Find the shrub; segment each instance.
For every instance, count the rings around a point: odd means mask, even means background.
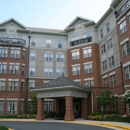
[[[0,126],[0,130],[8,130],[8,128],[4,126]]]

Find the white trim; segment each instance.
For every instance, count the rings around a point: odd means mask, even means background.
[[[11,64],[16,65],[20,65],[20,63],[8,63]]]
[[[5,98],[0,98],[0,102],[2,100],[5,100]]]
[[[78,82],[82,80],[80,79],[76,79],[72,81]]]
[[[74,66],[80,66],[80,64],[79,64],[70,65],[73,67]]]
[[[18,48],[12,47],[9,49],[15,49],[20,50],[22,48]]]
[[[7,98],[7,100],[16,101],[18,101],[18,98]]]
[[[8,81],[19,81],[19,79],[8,79]]]
[[[25,47],[24,49],[23,47],[23,51],[26,51]]]
[[[88,64],[92,64],[93,62],[92,60],[91,62],[87,62],[83,63],[84,65]]]
[[[127,61],[124,65],[123,63],[123,67],[125,67],[129,65],[130,65],[130,60],[128,63]]]
[[[73,49],[75,50],[71,50],[71,52],[79,51],[81,49]]]
[[[25,80],[23,79],[20,80],[23,82],[25,82]]]
[[[53,99],[44,99],[44,101],[53,101]]]
[[[128,41],[129,39],[129,37],[125,39],[121,42],[120,41],[120,45],[121,45]]]
[[[7,49],[9,48],[7,47],[3,47],[5,46],[1,47],[0,48]]]
[[[0,78],[0,81],[6,81],[6,79]]]
[[[42,82],[47,83],[51,81],[49,80],[46,80]]]
[[[128,17],[130,14],[130,10],[127,14]]]
[[[102,77],[103,79],[108,77],[108,75],[105,75]]]
[[[24,101],[24,99],[20,99],[20,101]]]
[[[7,64],[7,62],[0,62],[0,64]]]
[[[83,80],[85,81],[94,80],[94,78],[87,78],[85,79]]]
[[[118,23],[118,25],[126,19],[126,16],[124,16]]]
[[[29,80],[29,82],[35,82],[35,80]]]
[[[112,72],[108,75],[110,76],[115,74],[117,72],[114,72],[116,71]]]
[[[22,66],[25,66],[25,64],[22,64]]]
[[[82,50],[87,49],[91,49],[92,47],[93,46],[89,46],[81,49],[84,49]]]

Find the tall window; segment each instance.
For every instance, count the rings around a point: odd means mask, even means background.
[[[103,70],[103,71],[107,70],[107,60],[106,60],[102,62]]]
[[[53,54],[51,53],[45,53],[44,56],[45,61],[53,61]]]
[[[58,53],[57,55],[56,53],[56,61],[59,62],[64,62],[64,54],[62,54]]]
[[[114,75],[110,76],[111,80],[111,86],[115,86],[116,84],[116,77],[117,76]]]
[[[6,64],[0,64],[0,74],[5,74],[6,72]]]
[[[30,60],[35,60],[36,58],[36,53],[34,52],[30,52]]]
[[[109,59],[109,63],[110,67],[113,67],[115,65],[114,56],[111,56]]]
[[[89,80],[85,81],[85,86],[89,87],[93,87],[94,85],[94,81],[92,80]]]
[[[64,76],[64,68],[57,68],[56,71],[56,75],[57,77]]]
[[[46,47],[51,47],[51,40],[46,40]]]
[[[7,114],[17,114],[17,101],[8,101],[7,106]]]
[[[20,50],[18,49],[11,49],[11,53],[10,58],[20,58]]]
[[[29,88],[34,88],[35,86],[35,82],[29,82]]]
[[[44,101],[44,111],[47,112],[52,112],[53,110],[53,102],[51,101]]]
[[[79,59],[79,51],[76,51],[72,52],[72,60],[76,60]]]
[[[6,58],[8,53],[8,49],[4,48],[0,48],[0,57]]]
[[[120,25],[120,33],[121,35],[124,34],[127,30],[126,20],[124,20]]]
[[[51,77],[53,76],[53,68],[44,68],[44,76]]]
[[[5,90],[5,81],[0,81],[0,90]]]
[[[91,48],[87,49],[84,49],[83,52],[84,58],[87,58],[92,56],[92,52]]]
[[[125,42],[122,46],[123,56],[125,56],[129,54],[130,54],[130,44],[128,40],[127,42]]]
[[[108,87],[108,78],[104,78],[103,80],[104,84],[104,87]]]
[[[58,41],[58,48],[62,48],[63,44],[62,46],[62,41]]]
[[[2,115],[4,111],[4,101],[1,101],[0,99],[0,115]]]
[[[18,81],[9,81],[9,83],[8,90],[15,91],[19,90],[18,89]]]
[[[102,30],[101,28],[100,33],[101,38],[103,38],[103,28]]]
[[[21,85],[21,91],[24,91],[24,82],[22,80]]]
[[[126,80],[130,79],[130,65],[129,65],[125,67],[125,74]]]
[[[106,48],[104,43],[101,47],[101,51],[103,55],[106,51]]]
[[[92,63],[90,64],[85,64],[84,67],[84,74],[92,73],[93,71]]]
[[[22,66],[22,75],[26,74],[25,73],[25,66]]]
[[[10,65],[10,74],[18,74],[19,72],[19,65],[11,64]]]
[[[23,55],[22,58],[25,59],[26,59],[26,51],[23,51]]]
[[[110,24],[108,22],[106,25],[107,33],[111,32],[110,31]]]
[[[35,74],[35,67],[30,67],[30,76],[34,76]]]
[[[108,49],[108,50],[112,48],[113,47],[112,42],[112,38],[111,38],[107,41]]]
[[[72,67],[72,74],[75,75],[80,75],[80,66],[76,66]]]

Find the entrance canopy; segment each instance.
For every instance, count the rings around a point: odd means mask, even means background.
[[[85,86],[80,85],[82,84],[77,83],[70,79],[64,76],[62,76],[58,78],[50,81],[50,82],[43,84],[43,85],[33,89],[30,91],[34,91],[37,92],[37,98],[49,98],[53,99],[51,98],[65,97],[70,96],[80,98],[87,98],[91,91],[91,89]]]

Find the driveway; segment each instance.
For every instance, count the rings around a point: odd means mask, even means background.
[[[113,130],[111,129],[97,126],[84,125],[76,124],[65,123],[49,122],[5,122],[1,121],[0,124],[1,125],[5,125],[7,127],[11,128],[15,130]]]

